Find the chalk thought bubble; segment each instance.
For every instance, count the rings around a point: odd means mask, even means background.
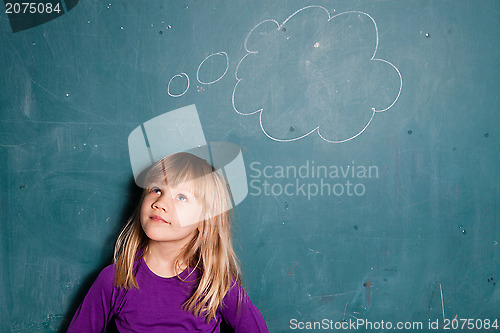
[[[354,139],[366,130],[376,114],[389,110],[399,98],[402,88],[402,77],[398,68],[388,61],[376,57],[378,46],[378,30],[375,20],[364,12],[353,11],[332,15],[324,8],[319,6],[309,6],[296,11],[281,23],[272,19],[262,21],[251,30],[244,42],[246,53],[239,62],[235,74],[237,80],[232,95],[233,108],[238,114],[247,115],[258,114],[261,130],[270,138],[277,141],[295,141],[315,132],[326,142],[339,143]]]

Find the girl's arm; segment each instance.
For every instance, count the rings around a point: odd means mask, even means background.
[[[235,333],[268,333],[269,331],[263,318],[259,310],[255,307],[246,293],[239,283],[235,282],[224,298],[222,307],[221,308],[221,313],[225,321],[234,329]]]
[[[90,289],[82,303],[75,314],[71,322],[67,332],[73,332],[77,333],[84,332],[104,332],[105,329],[109,321],[113,315],[113,308],[114,300],[116,297],[115,288],[113,288],[114,273],[115,267],[111,265],[103,269]]]

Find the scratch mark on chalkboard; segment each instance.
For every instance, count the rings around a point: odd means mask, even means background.
[[[307,255],[315,254],[319,254],[321,252],[311,249],[312,248],[307,249],[311,252]]]
[[[430,313],[432,309],[432,302],[434,298],[436,292],[436,288],[437,280],[434,284],[434,289],[433,287],[432,291],[428,305],[428,312],[426,318],[427,320],[430,316]]]
[[[363,285],[366,287],[366,294],[367,306],[371,305],[370,304],[371,285],[371,283],[372,282],[368,281]]]
[[[292,275],[292,273],[300,262],[300,259],[293,267],[290,271],[287,266],[287,273],[289,276],[294,275],[296,274],[293,273]]]
[[[59,323],[62,318],[64,318],[64,315],[60,314],[53,315],[49,314],[46,317],[34,322],[16,323],[11,326],[13,332],[26,332],[27,330],[32,331],[37,330],[37,331],[46,329],[50,328],[51,330],[55,330]]]
[[[347,301],[344,309],[343,317],[342,321],[344,321],[345,320],[346,312],[348,304],[348,303]]]
[[[44,87],[32,79],[30,80],[34,83],[49,94],[55,98],[62,101],[62,99]]]
[[[445,319],[445,315],[444,302],[443,295],[442,286],[440,283],[441,302],[442,308],[443,318],[443,322]]]
[[[251,29],[244,42],[246,53],[238,63],[235,73],[236,83],[233,89],[232,100],[233,109],[240,115],[247,115],[259,114],[260,128],[267,137],[275,141],[286,142],[299,140],[315,132],[326,142],[341,143],[349,141],[357,137],[366,130],[376,113],[387,111],[398,101],[402,88],[402,76],[398,68],[390,62],[376,57],[378,46],[378,28],[376,22],[369,14],[359,11],[349,11],[332,15],[322,6],[312,5],[297,10],[280,24],[274,19],[264,20]],[[368,63],[363,60],[346,61],[339,71],[341,61],[334,57],[343,46],[328,50],[328,46],[338,42],[338,33],[326,33],[326,36],[317,36],[319,30],[310,34],[313,42],[305,43],[306,52],[328,51],[321,56],[315,55],[319,68],[319,72],[312,74],[300,67],[296,69],[289,67],[283,68],[283,64],[272,57],[287,57],[288,63],[301,64],[299,50],[294,48],[289,52],[274,49],[280,46],[291,45],[284,39],[283,30],[291,33],[286,39],[294,41],[292,29],[284,29],[285,25],[299,17],[308,23],[305,15],[297,15],[302,12],[312,13],[311,9],[324,11],[327,15],[327,22],[344,15],[347,17],[351,15],[368,18],[375,33],[375,45],[373,53],[368,60],[373,64],[377,62],[388,66],[384,67],[397,74],[398,85],[393,87],[398,92],[381,96],[377,89],[384,88],[380,78],[373,76],[373,67],[368,71],[364,70]],[[297,108],[286,97],[283,102],[264,106],[247,105],[252,103],[237,101],[240,91],[248,91],[252,94],[248,99],[254,103],[260,100],[275,100],[276,92],[280,89],[284,96],[293,98],[297,96],[307,104]],[[272,119],[281,117],[284,110],[295,110],[299,111],[294,111],[293,116],[279,119],[295,119],[309,122],[304,130],[290,132],[287,122],[278,122],[272,126],[266,124]],[[359,126],[359,121],[351,115],[359,109],[354,106],[353,99],[376,100],[378,104],[386,104],[381,107],[360,107],[360,118],[364,125]],[[376,80],[374,92],[367,98],[351,93],[354,88],[366,91],[372,89],[357,87],[371,81],[368,77]],[[299,77],[298,82],[305,82],[308,88],[299,85],[293,90],[288,88],[290,81],[287,77]],[[263,36],[268,39],[257,43],[259,50],[249,46],[249,40]],[[248,65],[249,79],[240,73],[244,63],[249,63],[248,57],[252,57],[252,65]],[[356,77],[355,85],[350,81],[352,73],[356,70],[366,77],[362,79]],[[311,66],[315,54],[304,63]],[[260,32],[270,25],[275,27],[268,31]],[[260,75],[270,80],[254,79]],[[332,108],[332,100],[340,106]],[[319,82],[318,78],[326,76],[326,80]],[[338,103],[338,99],[343,99],[344,104]],[[340,29],[348,29],[339,24]],[[360,61],[359,66],[352,61]],[[266,58],[266,51],[270,59],[259,59]],[[267,45],[269,49],[260,50]],[[343,55],[350,60],[347,53]],[[285,126],[287,131],[283,130],[281,126]],[[334,119],[342,119],[343,123]],[[330,60],[334,63],[324,63]],[[338,89],[343,89],[340,95]],[[321,39],[321,43],[316,40]]]
[[[17,148],[18,148],[22,146],[26,145],[26,143],[24,143],[20,144],[13,145],[7,144],[0,144],[0,147]]]
[[[82,113],[89,113],[85,110],[81,109],[77,109],[74,104],[69,102],[65,99],[60,97],[49,90],[37,82],[32,79],[30,80],[39,87],[57,100],[64,103],[72,109]],[[97,116],[102,119],[106,120],[107,121],[103,123],[108,125],[111,121],[100,114],[99,114],[94,113],[93,115]],[[61,122],[51,121],[35,121],[38,123],[54,123],[56,124]],[[65,122],[65,124],[80,124],[82,123],[72,122]],[[69,98],[69,96],[68,92],[64,95]],[[88,123],[86,124],[90,124],[92,123]],[[96,124],[98,123],[94,123],[92,124]]]
[[[427,200],[421,200],[423,201],[414,202],[409,204],[404,208],[409,208],[419,205],[426,203],[431,201],[431,199],[425,199]]]
[[[349,314],[348,316],[352,317],[358,320],[359,320],[359,318],[353,315],[351,315]],[[359,312],[355,312],[353,313],[360,314]]]
[[[343,295],[354,293],[356,291],[348,291],[350,292],[346,292],[334,294],[334,296],[338,296]]]

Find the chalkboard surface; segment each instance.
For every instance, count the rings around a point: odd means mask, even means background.
[[[399,324],[409,331],[434,331],[462,323],[463,318],[487,332],[499,330],[500,320],[500,134],[497,127],[500,122],[500,0],[369,1],[222,1],[88,1],[60,1],[62,13],[43,20],[15,23],[15,14],[0,14],[0,48],[0,250],[0,332],[63,332],[98,272],[110,263],[117,234],[134,208],[140,193],[134,183],[127,143],[128,134],[140,124],[169,111],[195,103],[207,142],[232,142],[241,148],[248,180],[248,196],[235,210],[235,243],[244,271],[245,287],[266,320],[271,332],[286,332],[303,328],[334,329],[356,321],[358,331],[387,331]]]

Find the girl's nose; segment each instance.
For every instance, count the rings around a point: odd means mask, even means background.
[[[157,198],[159,199],[154,202],[153,201],[152,207],[153,209],[160,210],[164,212],[168,212],[169,210],[168,204],[166,201],[169,199],[167,198]]]
[[[166,207],[166,205],[161,204],[157,202],[153,203],[152,207],[157,210],[161,210],[165,212],[167,212],[168,211]]]

